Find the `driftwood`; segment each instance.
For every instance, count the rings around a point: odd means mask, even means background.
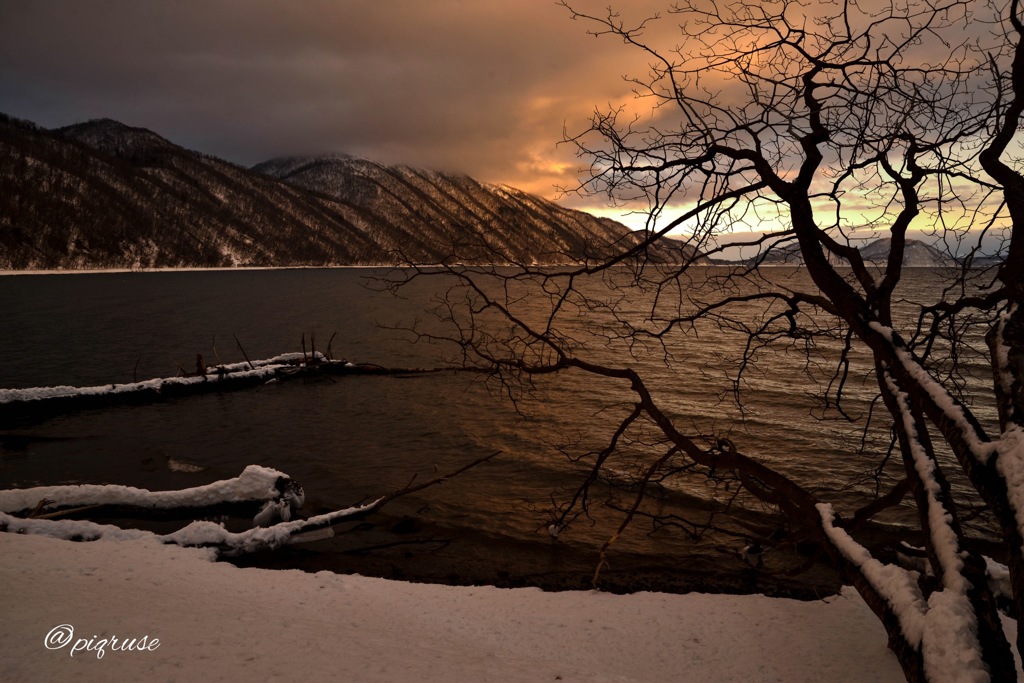
[[[150,539],[161,543],[214,549],[220,556],[233,556],[334,536],[336,527],[364,519],[396,499],[441,483],[495,457],[497,452],[469,463],[454,471],[417,484],[414,478],[407,486],[368,503],[307,518],[295,518],[304,503],[303,488],[281,472],[251,465],[239,478],[183,491],[156,492],[117,486],[63,486],[0,492],[0,532],[42,535],[76,541]],[[148,519],[163,514],[177,517],[222,506],[254,505],[259,503],[263,504],[253,520],[253,528],[240,532],[229,532],[223,525],[209,521],[196,521],[173,533],[160,535],[147,531],[60,517],[66,515],[97,517],[115,511],[129,517]],[[79,505],[88,500],[100,501],[91,505]]]
[[[269,502],[285,500],[297,510],[304,502],[303,488],[285,474],[273,469],[251,465],[237,477],[183,490],[153,491],[120,485],[90,484],[48,486],[20,489],[0,490],[0,512],[33,519],[90,519],[115,517],[137,519],[195,519],[201,517],[253,517]]]
[[[392,368],[366,363],[355,363],[330,359],[314,350],[311,354],[304,353],[287,354],[264,360],[250,361],[247,356],[244,363],[204,366],[199,356],[196,373],[183,373],[179,377],[162,378],[138,382],[90,387],[73,387],[67,386],[24,389],[0,389],[0,428],[25,422],[42,420],[69,412],[122,405],[141,405],[207,393],[235,391],[262,386],[271,383],[299,379],[333,378],[354,375],[416,376],[433,373],[466,371],[461,368]]]

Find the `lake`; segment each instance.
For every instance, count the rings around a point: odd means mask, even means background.
[[[475,374],[453,372],[412,377],[353,376],[321,381],[272,384],[252,390],[76,413],[0,432],[0,486],[15,487],[75,483],[115,483],[154,489],[183,488],[237,475],[249,463],[283,470],[305,486],[309,512],[350,506],[499,450],[497,459],[442,485],[393,503],[388,521],[413,520],[449,546],[472,536],[477,549],[493,542],[506,548],[551,545],[546,530],[553,491],[563,497],[582,481],[588,459],[572,459],[602,445],[628,410],[628,386],[575,373],[541,378],[514,407],[499,386]],[[394,367],[433,367],[450,348],[418,342],[400,328],[419,322],[436,329],[431,303],[449,286],[441,279],[418,279],[397,298],[376,286],[384,272],[366,269],[300,269],[8,276],[0,278],[2,388],[60,385],[90,386],[177,375],[180,368],[194,369],[197,353],[209,364],[243,361],[238,343],[253,360],[301,349],[300,338],[324,351],[330,338],[333,357]],[[867,459],[854,453],[862,435],[857,425],[815,417],[816,403],[799,382],[809,371],[803,355],[773,350],[771,372],[750,375],[745,413],[728,396],[711,393],[734,368],[738,350],[728,332],[709,330],[674,351],[672,363],[642,350],[628,361],[648,374],[657,399],[692,430],[727,436],[746,452],[770,460],[807,485],[844,491],[829,497],[855,504],[874,484],[865,474]],[[651,525],[640,519],[616,546],[618,552],[683,557],[694,567],[727,565],[741,572],[736,556],[746,524],[765,524],[757,509],[749,509],[713,541],[695,545],[669,528],[650,535]],[[581,521],[558,542],[562,555],[574,550],[588,561],[620,519],[613,511],[594,506],[594,522]],[[272,562],[318,568],[349,569],[351,539],[342,538],[307,545],[299,555],[284,555]],[[654,498],[663,510],[684,510],[687,517],[704,519],[699,500],[711,493],[710,483],[698,477],[669,484]],[[393,547],[407,526],[376,530],[363,544]],[[910,270],[910,294],[934,290],[935,274]],[[591,348],[596,326],[590,317],[573,321],[583,349]],[[850,386],[851,408],[860,411],[872,394],[870,381]],[[643,444],[630,445],[616,466],[628,475]],[[612,293],[608,297],[621,316],[637,303]],[[410,560],[408,547],[401,558],[390,554],[384,564]],[[617,349],[602,344],[593,353],[606,357]],[[814,349],[825,358],[839,347]],[[479,566],[494,561],[480,550]],[[783,277],[802,278],[804,273],[789,271]]]

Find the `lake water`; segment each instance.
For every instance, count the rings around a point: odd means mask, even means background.
[[[501,391],[472,374],[444,373],[413,377],[346,377],[339,380],[274,384],[253,390],[77,413],[1,432],[0,485],[5,487],[79,483],[116,483],[155,489],[182,488],[236,475],[250,463],[283,470],[305,486],[309,511],[348,506],[479,457],[500,450],[500,457],[450,482],[394,504],[395,517],[419,515],[442,527],[481,530],[489,537],[544,542],[552,491],[565,493],[579,483],[587,461],[574,462],[558,449],[569,445],[572,456],[603,445],[627,410],[628,393],[620,383],[570,373],[541,379],[516,411]],[[420,320],[432,326],[431,301],[447,288],[440,279],[419,280],[398,298],[369,286],[381,272],[362,269],[293,270],[32,275],[1,277],[0,388],[61,385],[87,386],[175,375],[181,367],[194,369],[197,352],[209,363],[242,361],[235,337],[253,360],[299,349],[303,333],[323,351],[330,337],[333,357],[397,367],[435,366],[444,347],[411,343],[409,335],[393,330]],[[738,352],[726,331],[708,331],[675,352],[672,366],[640,351],[629,362],[647,372],[657,398],[692,429],[728,435],[743,451],[771,460],[808,485],[847,490],[838,499],[853,502],[873,484],[864,478],[866,458],[854,454],[860,430],[840,421],[815,419],[816,402],[799,387],[809,369],[802,355],[773,350],[770,373],[751,375],[746,413],[707,390],[733,371]],[[712,559],[742,540],[728,538],[701,552],[676,533],[646,534],[650,527],[641,522],[616,546],[622,550],[700,553]],[[566,541],[596,548],[619,520],[613,512],[595,507],[595,525],[578,524]],[[668,486],[660,497],[665,509],[692,509],[691,497],[709,494],[709,484],[699,477]],[[930,291],[937,285],[934,273],[910,271],[910,293]],[[871,393],[870,381],[862,388],[851,384],[851,409]],[[582,318],[576,322],[581,338],[594,332],[593,321]],[[628,449],[616,466],[627,472],[632,466]],[[620,313],[631,305],[629,300],[615,303]]]

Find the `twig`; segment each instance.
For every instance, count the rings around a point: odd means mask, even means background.
[[[331,521],[304,525],[291,533],[293,535],[315,529],[329,527],[335,524],[344,523],[357,519],[379,510],[388,503],[396,499],[425,489],[444,482],[496,457],[502,451],[496,451],[488,455],[477,459],[447,474],[438,476],[419,484],[414,485],[415,475],[411,478],[409,484],[402,488],[385,495],[361,509],[358,513]]]
[[[212,340],[212,349],[217,362],[218,367],[223,365],[223,363],[219,357],[216,346],[216,336],[214,333]]]
[[[328,343],[326,355],[329,360],[333,360],[332,350],[331,349],[331,345],[337,333],[336,334],[336,330],[331,336]]]
[[[37,519],[56,519],[65,516],[95,510],[104,507],[102,504],[95,504],[94,505],[90,505],[67,509],[60,510],[44,514],[30,515],[30,518]]]
[[[234,338],[238,347],[249,366],[251,370],[255,369],[253,365],[241,344],[236,335],[233,335]]]

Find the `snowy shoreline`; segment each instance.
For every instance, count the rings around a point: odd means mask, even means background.
[[[94,269],[48,269],[26,270],[0,270],[0,276],[66,275],[115,274],[172,273],[179,272],[220,272],[243,271],[298,270],[368,269],[390,269],[402,266],[397,265],[378,265],[328,265],[306,266],[297,265],[293,266],[234,266],[212,267],[181,267],[136,269],[126,268]]]
[[[546,593],[537,589],[461,588],[332,574],[246,569],[209,561],[209,552],[141,541],[76,543],[35,536],[0,534],[0,576],[7,587],[0,630],[5,655],[0,661],[0,679],[7,681],[82,680],[276,680],[304,678],[350,681],[752,681],[898,681],[904,678],[894,656],[887,650],[885,630],[852,589],[817,603],[752,596],[644,593],[621,596],[591,591]],[[136,638],[134,650],[112,649],[110,639],[124,643]],[[153,649],[138,649],[143,636],[160,644]],[[69,627],[74,633],[62,642],[62,630],[47,638],[57,627]]]

